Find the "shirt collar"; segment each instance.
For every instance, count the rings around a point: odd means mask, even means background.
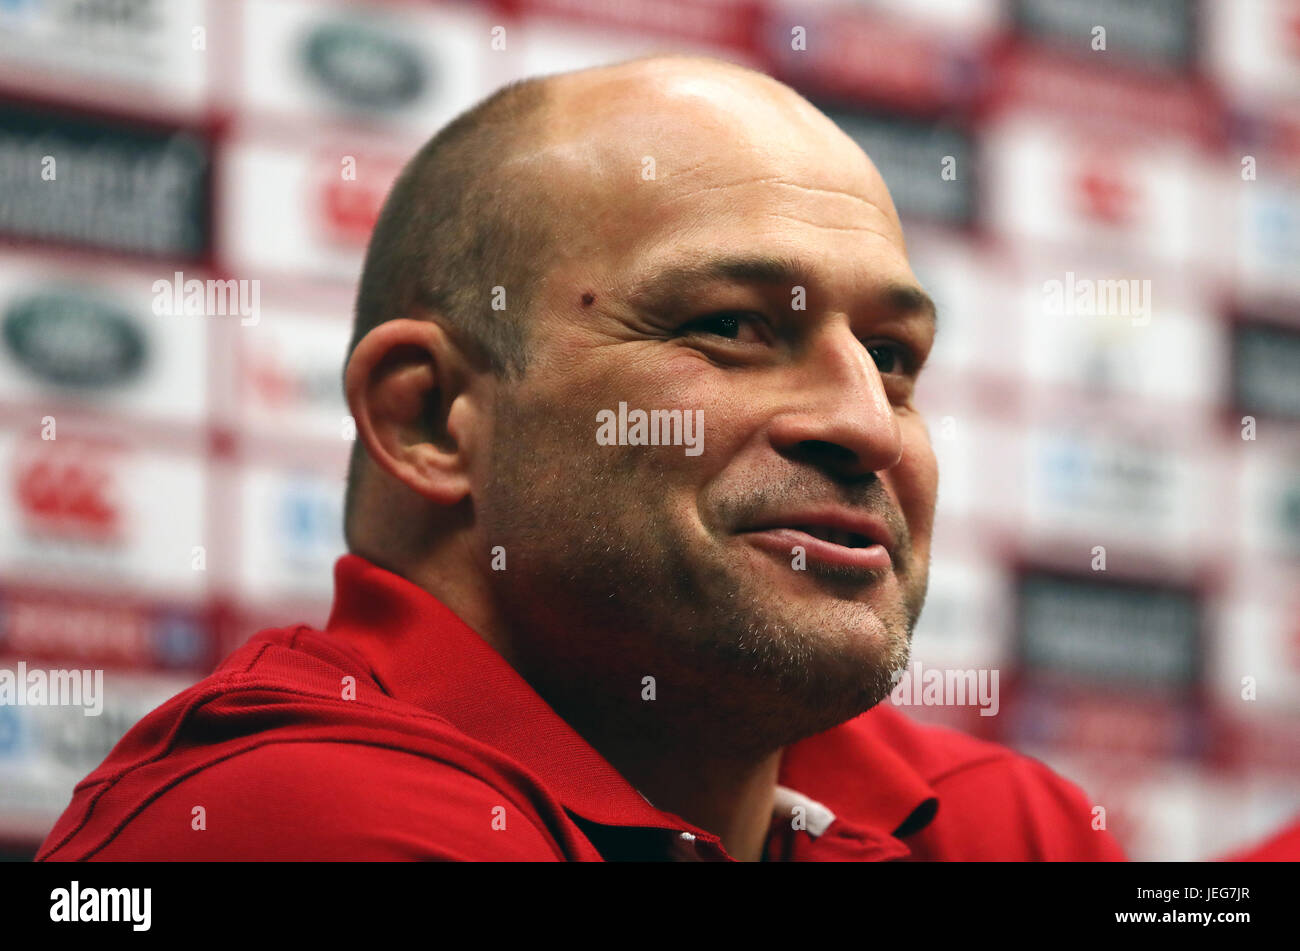
[[[673,814],[657,809],[555,712],[501,656],[443,603],[411,582],[354,554],[341,556],[335,567],[335,601],[325,633],[341,638],[366,660],[377,682],[390,695],[443,718],[464,733],[519,761],[545,783],[568,810],[597,825],[669,829],[717,843],[717,837]],[[819,837],[816,827],[902,855],[909,850],[893,836],[910,833],[928,824],[938,803],[934,792],[912,766],[877,734],[874,723],[879,713],[899,715],[880,708],[787,747],[782,758],[775,820],[786,819],[801,795],[832,815],[808,808],[809,836]]]

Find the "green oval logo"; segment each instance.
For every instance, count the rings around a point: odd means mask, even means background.
[[[303,54],[307,70],[338,98],[352,106],[374,108],[396,108],[414,101],[424,90],[427,80],[426,67],[418,50],[399,38],[363,25],[335,23],[320,26],[309,35],[305,43]]]
[[[74,387],[100,387],[120,383],[136,375],[143,367],[146,355],[146,340],[136,322],[126,312],[84,295],[67,292],[47,292],[20,298],[6,310],[3,320],[3,337],[8,350],[16,360],[35,374],[52,383]]]

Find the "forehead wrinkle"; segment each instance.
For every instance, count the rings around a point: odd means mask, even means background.
[[[892,244],[899,236],[862,225],[831,225],[812,221],[793,215],[777,212],[768,212],[767,216],[774,218],[787,220],[827,230],[855,232],[874,235],[884,239]]]
[[[665,196],[662,200],[664,204],[672,204],[711,193],[749,185],[772,185],[794,189],[809,194],[848,199],[856,203],[866,206],[891,223],[895,223],[895,216],[875,201],[850,191],[825,187],[805,185],[778,177],[765,177],[763,178],[748,178],[735,181],[698,187],[677,196]]]
[[[694,195],[702,194],[712,191],[757,184],[769,184],[794,188],[807,192],[843,197],[867,204],[879,211],[884,212],[876,203],[854,192],[838,189],[807,185],[780,177],[744,178],[730,182],[696,188],[689,194]],[[715,163],[703,161],[689,168],[678,171],[674,175],[682,175],[709,167]]]
[[[675,195],[668,194],[657,197],[656,203],[662,211],[680,206],[685,202],[722,194],[729,190],[749,186],[774,186],[778,191],[768,203],[772,207],[764,210],[755,209],[756,213],[768,218],[789,221],[829,230],[875,234],[905,251],[906,243],[901,224],[886,197],[887,207],[858,193],[833,188],[804,185],[775,176],[740,180],[692,188]],[[811,217],[838,219],[840,223],[821,223]]]

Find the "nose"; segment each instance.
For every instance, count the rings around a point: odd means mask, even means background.
[[[769,423],[769,437],[775,449],[788,457],[815,465],[839,479],[854,479],[891,468],[902,459],[902,440],[897,418],[874,360],[846,323],[835,323],[809,342],[795,372],[789,397],[790,406]]]

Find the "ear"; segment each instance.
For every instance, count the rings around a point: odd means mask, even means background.
[[[469,454],[476,442],[477,405],[466,389],[471,379],[467,362],[441,327],[431,320],[395,319],[376,326],[356,345],[345,371],[345,391],[357,432],[373,462],[425,499],[443,506],[454,506],[470,495]]]

